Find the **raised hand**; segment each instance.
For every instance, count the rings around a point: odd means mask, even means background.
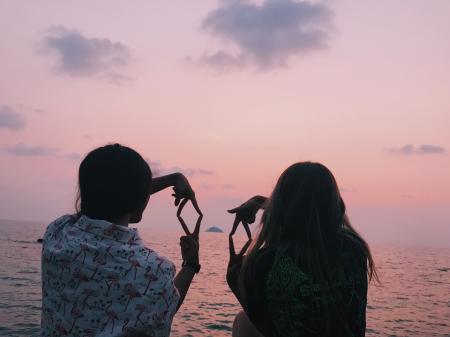
[[[183,230],[185,231],[186,235],[193,235],[198,237],[200,231],[200,227],[203,216],[195,197],[195,193],[191,187],[187,179],[183,174],[179,174],[174,185],[173,189],[174,193],[172,195],[175,199],[174,203],[178,208],[177,213],[177,217],[182,226]],[[195,228],[193,233],[190,232],[188,227],[185,222],[181,216],[182,211],[185,206],[189,200],[190,200],[194,208],[197,212],[199,216],[197,220]]]
[[[192,235],[198,238],[200,230],[201,222],[203,218],[203,214],[200,212],[197,220],[195,228],[193,233],[191,233],[183,218],[181,217],[181,213],[184,207],[188,201],[188,199],[185,199],[179,204],[177,212],[177,217],[183,229],[188,236]],[[198,208],[198,204],[197,206],[196,210]]]
[[[183,261],[191,263],[198,264],[199,262],[199,242],[198,237],[196,237],[191,235],[189,236],[184,236],[180,237],[181,254],[182,256]]]
[[[174,203],[177,207],[182,201],[187,200],[191,200],[192,204],[200,216],[202,213],[198,205],[195,197],[195,193],[189,183],[188,179],[184,175],[180,173],[181,174],[177,174],[176,180],[174,184],[173,189],[174,193],[171,195],[175,197]]]
[[[237,253],[236,255],[233,239],[230,235],[229,238],[229,261],[227,269],[227,274],[226,276],[227,282],[230,288],[235,294],[238,299],[240,298],[238,291],[238,285],[239,275],[244,257],[244,255],[248,248],[251,242],[249,239],[246,243],[242,248],[238,255]]]
[[[254,196],[244,203],[237,207],[229,210],[228,209],[228,213],[235,214],[235,218],[230,236],[234,235],[240,222],[242,222],[243,225],[249,239],[251,241],[251,232],[249,227],[249,223],[250,224],[254,223],[256,218],[256,214],[260,208],[264,208],[267,198],[260,196]]]

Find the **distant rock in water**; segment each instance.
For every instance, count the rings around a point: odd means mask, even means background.
[[[37,239],[38,244],[39,243],[42,243],[44,241],[42,240],[44,239],[41,238]]]
[[[206,230],[206,232],[212,232],[219,233],[223,233],[223,230],[217,227],[215,227],[213,226]]]

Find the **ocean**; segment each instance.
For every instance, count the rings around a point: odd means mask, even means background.
[[[381,278],[382,286],[370,286],[367,313],[367,336],[426,336],[450,337],[450,248],[399,247],[399,246],[373,246],[372,248]],[[41,297],[40,262],[41,245],[35,241],[43,235],[46,224],[12,221],[0,221],[0,336],[18,337],[39,335]],[[195,279],[181,309],[174,318],[171,336],[231,336],[231,329],[234,317],[241,308],[228,288],[225,279],[225,275],[228,258],[228,238],[226,233],[203,233],[201,235],[201,257],[202,271]],[[138,226],[140,233],[148,246],[175,262],[178,269],[181,263],[180,259],[179,238],[181,230],[156,230],[146,226]],[[237,234],[235,242],[237,247],[245,241],[245,237]]]

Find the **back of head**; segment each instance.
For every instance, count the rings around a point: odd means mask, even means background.
[[[331,172],[323,164],[308,162],[293,164],[285,170],[280,177],[275,187],[264,215],[264,222],[263,226],[267,231],[267,245],[276,245],[283,244],[289,246],[308,245],[332,238],[342,226],[345,212],[345,205],[341,197],[335,180]]]
[[[287,253],[320,282],[327,282],[331,270],[340,262],[335,259],[344,244],[354,246],[361,256],[367,258],[369,263],[369,277],[376,276],[375,269],[368,245],[351,225],[346,214],[346,206],[341,196],[335,179],[330,170],[320,163],[308,162],[302,162],[291,165],[281,174],[273,191],[263,215],[260,231],[252,245],[244,264],[244,269],[251,268],[253,260],[260,248],[269,248],[283,251]]]
[[[117,144],[111,144],[93,150],[85,157],[80,166],[79,171],[79,189],[78,212],[92,218],[106,220],[111,222],[131,212],[142,210],[144,209],[149,197],[152,173],[148,164],[137,152],[130,148]]]
[[[260,257],[265,254],[258,254],[262,248],[278,257],[287,256],[322,289],[329,292],[331,297],[338,298],[330,284],[335,283],[336,275],[342,275],[348,272],[353,273],[358,277],[366,272],[366,261],[369,265],[368,272],[369,278],[376,275],[373,262],[368,245],[358,233],[352,227],[346,215],[346,206],[342,199],[335,179],[330,170],[320,163],[302,162],[291,165],[281,175],[274,189],[264,212],[259,233],[244,261],[240,281],[242,288],[244,283],[250,284],[258,281],[252,278],[256,273],[256,266]],[[323,310],[326,324],[324,328],[328,335],[331,320],[337,319],[342,321],[342,325],[346,330],[350,329],[341,313],[346,311],[345,304],[329,301],[322,303],[320,310]],[[340,257],[347,256],[348,251],[357,258],[360,267],[357,272],[348,261]],[[294,278],[289,270],[289,278]]]

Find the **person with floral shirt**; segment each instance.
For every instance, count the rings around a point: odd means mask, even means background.
[[[186,178],[180,173],[154,178],[148,164],[135,150],[117,144],[97,148],[89,153],[80,165],[78,209],[76,214],[62,216],[49,225],[43,238],[42,259],[42,298],[41,337],[73,336],[78,337],[129,336],[133,335],[161,337],[169,336],[173,317],[185,298],[191,282],[200,267],[198,253],[199,247],[198,236],[193,235],[181,236],[180,241],[183,266],[176,276],[174,264],[143,244],[137,229],[127,227],[131,223],[139,223],[151,195],[170,186],[174,188],[175,206],[190,200],[196,204],[195,195]]]

